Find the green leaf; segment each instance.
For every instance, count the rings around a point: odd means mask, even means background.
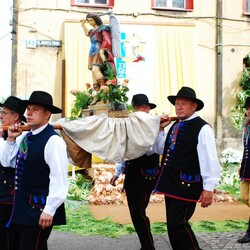
[[[236,95],[237,102],[236,103],[234,107],[233,105],[230,109],[232,115],[231,116],[230,120],[233,127],[240,131],[242,130],[242,128],[244,121],[245,111],[246,113],[245,107],[245,103],[247,96],[250,96],[250,67],[246,67],[243,71],[240,77],[239,82],[239,86],[241,89]],[[250,62],[250,53],[246,56]]]

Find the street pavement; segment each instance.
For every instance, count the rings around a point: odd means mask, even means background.
[[[140,250],[140,244],[136,235],[128,235],[117,238],[112,238],[101,236],[81,236],[76,234],[60,232],[53,230],[48,242],[48,250]],[[199,242],[200,246],[203,250],[207,250],[222,249],[226,250],[230,249],[234,249],[238,250],[243,249],[250,249],[250,243],[241,244],[237,243],[237,239],[244,235],[245,232],[240,232],[236,232],[218,233],[197,233],[196,235]],[[155,246],[156,250],[170,250],[172,249],[170,245],[169,240],[167,235],[155,235],[154,238]]]

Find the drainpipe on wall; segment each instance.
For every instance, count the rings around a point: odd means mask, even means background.
[[[215,135],[217,139],[218,140],[222,140],[222,91],[223,71],[223,67],[222,69],[223,63],[222,61],[223,57],[222,36],[222,28],[223,30],[222,23],[223,23],[222,18],[222,0],[217,0],[216,15],[216,109],[215,130]]]
[[[12,42],[12,53],[11,72],[11,95],[17,96],[17,45],[18,23],[18,16],[19,4],[19,0],[13,0],[13,19]]]

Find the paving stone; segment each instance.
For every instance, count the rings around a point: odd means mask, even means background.
[[[49,250],[92,250],[96,249],[101,250],[136,250],[140,249],[140,244],[136,235],[127,235],[117,238],[112,238],[101,236],[94,235],[92,236],[81,236],[76,234],[53,231],[48,242]],[[227,250],[232,249],[237,250],[246,249],[250,249],[250,243],[241,244],[237,243],[237,239],[241,237],[245,232],[227,232],[225,233],[197,233],[196,235],[199,242],[200,246],[203,250],[215,250],[222,249]],[[154,235],[155,246],[156,250],[170,250],[172,249],[167,235]]]

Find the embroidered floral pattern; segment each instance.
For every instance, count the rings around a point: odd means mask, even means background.
[[[177,135],[180,129],[184,124],[183,122],[179,122],[175,124],[171,133],[170,138],[169,136],[170,149],[173,150],[174,150],[175,145],[176,143]]]
[[[27,134],[22,141],[19,148],[19,158],[23,158],[25,161],[28,155],[28,137],[32,135],[32,132],[28,132]]]

